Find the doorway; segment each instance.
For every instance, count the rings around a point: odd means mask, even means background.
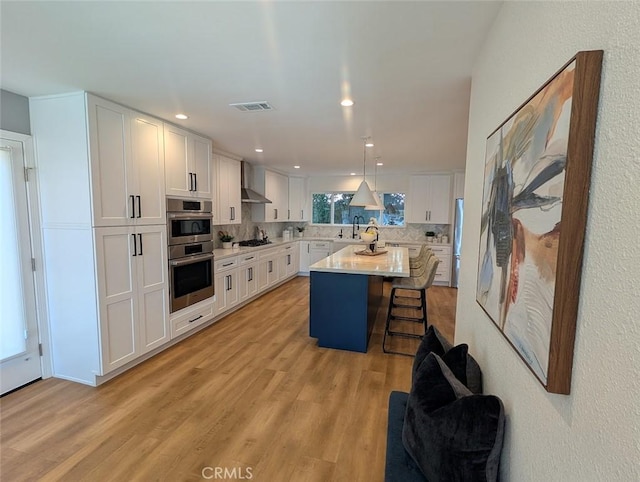
[[[38,330],[34,276],[34,259],[30,225],[30,211],[25,150],[25,144],[21,141],[9,138],[3,134],[0,138],[0,279],[0,393],[2,394],[42,377]]]

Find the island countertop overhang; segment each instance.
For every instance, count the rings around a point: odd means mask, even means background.
[[[374,256],[366,256],[354,254],[364,248],[360,245],[346,247],[310,266],[310,271],[333,273],[356,274],[365,275],[399,277],[410,277],[409,258],[409,253],[407,248],[403,247],[384,247],[387,252]]]

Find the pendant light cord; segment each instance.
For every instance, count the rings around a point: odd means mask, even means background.
[[[366,180],[366,144],[368,137],[363,137],[363,182],[367,181]]]

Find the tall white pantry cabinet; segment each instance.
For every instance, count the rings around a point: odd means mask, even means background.
[[[170,337],[168,287],[163,122],[87,93],[76,93],[68,95],[30,98],[31,127],[36,149],[36,171],[40,188],[45,274],[54,376],[97,386],[101,377],[169,341]]]

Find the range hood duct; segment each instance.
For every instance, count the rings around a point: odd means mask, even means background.
[[[241,202],[246,203],[273,203],[264,196],[249,188],[248,183],[249,172],[247,171],[252,167],[246,162],[241,160]]]

